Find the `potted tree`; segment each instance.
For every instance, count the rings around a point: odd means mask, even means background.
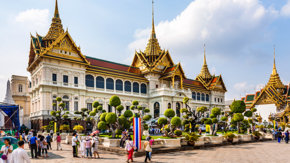
[[[71,126],[64,124],[60,126],[60,131],[61,129],[63,133],[66,133],[68,129],[69,131],[70,127]]]
[[[233,133],[226,133],[225,136],[227,140],[227,142],[233,142],[233,139],[238,137]]]
[[[185,137],[188,142],[186,143],[190,146],[194,146],[196,141],[200,140],[199,139],[199,136],[194,132],[191,133],[186,135]]]
[[[254,138],[255,140],[259,140],[260,139],[260,135],[261,137],[262,135],[259,131],[255,131],[253,132]]]
[[[75,129],[78,133],[82,133],[80,132],[84,130],[83,126],[79,125],[75,125],[73,129],[74,131]]]

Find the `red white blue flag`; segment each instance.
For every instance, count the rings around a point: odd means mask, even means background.
[[[134,144],[137,149],[141,149],[141,136],[142,138],[141,129],[141,118],[134,117],[133,120],[133,140]]]

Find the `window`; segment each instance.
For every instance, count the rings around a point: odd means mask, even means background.
[[[202,93],[202,98],[201,96],[202,101],[205,101],[205,95],[206,94]]]
[[[92,111],[92,103],[87,103],[87,109],[90,111]]]
[[[158,87],[158,85],[156,85],[156,90]]]
[[[77,101],[78,99],[78,97],[76,97],[73,99]]]
[[[114,90],[114,80],[111,78],[107,78],[106,81],[106,89]]]
[[[130,110],[130,106],[126,106],[126,110]]]
[[[219,99],[218,97],[218,104],[220,100]]]
[[[74,102],[74,111],[78,111],[78,102]]]
[[[133,84],[133,92],[135,93],[139,93],[139,84],[135,82]]]
[[[112,108],[109,104],[108,107],[108,112],[112,112]]]
[[[36,78],[36,84],[38,84],[38,78]]]
[[[221,97],[221,99],[221,104],[223,101]]]
[[[65,95],[64,94],[63,99],[68,100],[69,98],[69,96]]]
[[[127,92],[131,92],[131,82],[127,81],[125,83],[125,91]]]
[[[53,98],[56,99],[58,97],[55,95],[53,95]]]
[[[206,101],[209,102],[209,96],[210,95],[206,94]]]
[[[57,84],[57,83],[56,80],[57,82],[57,78],[56,74],[52,74],[52,84]]]
[[[168,103],[168,109],[172,108],[171,107],[171,103]]]
[[[160,110],[160,106],[158,102],[155,102],[154,105],[154,118],[158,118],[159,116]]]
[[[147,88],[146,84],[142,83],[144,84],[141,84],[141,93],[143,94],[147,94]]]
[[[195,100],[196,100],[196,93],[194,92],[192,92],[192,99]]]
[[[119,79],[117,80],[116,81],[116,90],[121,91],[123,91],[123,82]]]
[[[99,76],[99,77],[96,78],[96,86],[97,88],[101,88],[104,89],[104,78]]]
[[[56,106],[53,106],[53,110],[56,111],[57,111],[57,101],[55,100],[54,99],[52,103],[54,104],[55,102]]]
[[[200,100],[200,93],[197,93],[197,100]]]
[[[24,91],[22,90],[23,88],[21,84],[19,86],[19,92],[20,92]]]
[[[69,101],[64,101],[62,102],[66,104],[64,108],[66,108],[68,112],[69,110]]]
[[[176,103],[176,116],[179,117],[180,117],[180,103]]]
[[[76,84],[77,86],[78,82],[78,77],[74,77],[74,84]]]
[[[63,75],[63,83],[68,83],[68,76],[67,75]]]
[[[216,103],[216,99],[215,97],[215,101]]]
[[[86,77],[86,86],[89,87],[94,87],[94,77],[91,75],[86,75],[85,79]]]

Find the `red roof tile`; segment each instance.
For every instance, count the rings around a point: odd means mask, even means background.
[[[87,61],[91,63],[91,65],[103,67],[114,69],[120,70],[123,71],[128,71],[129,67],[129,66],[116,63],[111,62],[98,59],[94,59],[92,58],[86,57]]]

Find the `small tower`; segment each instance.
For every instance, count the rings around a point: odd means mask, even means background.
[[[258,122],[261,123],[262,123],[262,119],[263,119],[260,114],[259,112],[259,117],[257,117]]]
[[[204,59],[201,71],[199,75],[198,74],[197,78],[200,77],[207,83],[212,79],[212,75],[210,74],[206,60],[206,59],[205,44],[204,46]]]
[[[3,103],[10,104],[16,105],[14,104],[16,104],[13,99],[12,96],[11,90],[10,87],[10,82],[8,79],[7,84],[6,94],[3,102]]]

